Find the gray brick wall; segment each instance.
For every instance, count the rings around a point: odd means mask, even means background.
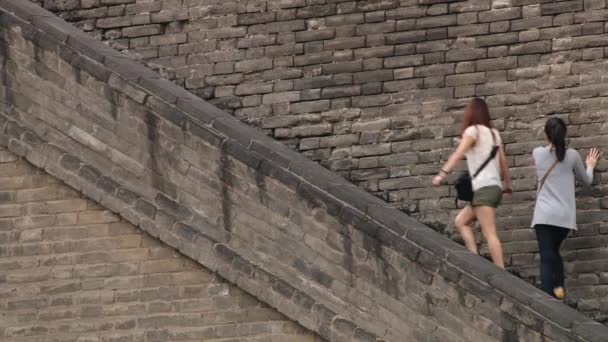
[[[0,280],[0,339],[5,342],[22,341],[195,341],[225,341],[230,338],[236,341],[322,341],[303,328],[205,268],[120,218],[7,150],[0,147]]]
[[[543,144],[542,127],[544,115],[559,114],[570,124],[570,145],[583,151],[592,146],[607,147],[602,127],[606,117],[603,106],[606,93],[605,70],[607,3],[602,0],[549,1],[489,0],[451,1],[313,1],[295,0],[273,1],[232,1],[156,0],[143,3],[133,0],[117,2],[91,1],[44,1],[45,6],[97,37],[114,42],[116,47],[138,56],[164,76],[289,145],[425,223],[459,240],[452,223],[457,211],[452,187],[430,188],[430,179],[454,146],[464,103],[472,96],[486,97],[498,128],[502,130],[514,178],[515,196],[499,210],[499,226],[508,268],[534,284],[538,279],[538,254],[533,232],[528,228],[535,185],[530,159],[531,148]],[[608,319],[607,302],[598,295],[608,287],[604,187],[599,185],[592,190],[580,190],[580,231],[564,245],[570,303],[604,321]],[[607,165],[603,161],[598,168],[601,185]]]
[[[500,270],[412,218],[292,150],[253,129],[146,68],[26,1],[0,1],[0,43],[2,62],[0,105],[0,144],[152,235],[324,338],[333,341],[401,341],[405,340],[476,341],[524,340],[529,341],[601,341],[608,333],[607,327],[550,298],[524,281]],[[385,143],[373,148],[359,148],[357,154],[386,153]],[[349,110],[335,110],[331,115],[348,116]]]

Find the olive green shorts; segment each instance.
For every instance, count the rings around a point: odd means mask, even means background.
[[[480,206],[487,206],[497,208],[501,202],[503,195],[503,189],[499,186],[489,186],[481,188],[474,192],[473,200],[471,204],[473,207]]]

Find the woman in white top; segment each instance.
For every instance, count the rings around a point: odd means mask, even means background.
[[[472,181],[474,196],[472,202],[463,209],[456,218],[455,223],[468,249],[472,252],[478,254],[478,250],[472,230],[471,225],[476,218],[479,222],[482,232],[487,241],[490,254],[494,263],[499,267],[504,268],[504,263],[501,243],[496,232],[496,210],[502,199],[503,192],[508,193],[512,192],[510,175],[500,135],[497,130],[493,128],[487,105],[483,99],[475,98],[466,106],[463,125],[462,138],[456,150],[450,157],[437,176],[433,178],[433,185],[437,186],[443,183],[446,177],[463,157],[466,156],[469,173],[474,174],[489,156],[494,146],[499,146],[499,152]]]

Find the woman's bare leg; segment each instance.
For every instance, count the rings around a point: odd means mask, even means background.
[[[497,266],[504,269],[504,263],[502,247],[501,243],[497,235],[496,222],[496,209],[488,206],[479,206],[474,208],[474,212],[480,224],[482,232],[488,244],[489,251],[493,261]]]
[[[455,220],[455,223],[458,230],[463,239],[468,250],[478,255],[478,250],[474,235],[470,225],[472,224],[475,218],[475,215],[471,206],[469,205],[460,211]]]

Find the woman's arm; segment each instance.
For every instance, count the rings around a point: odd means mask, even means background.
[[[512,193],[512,183],[509,170],[508,162],[505,154],[504,147],[501,145],[499,149],[499,155],[501,174],[504,184],[505,189],[504,190],[505,193]]]
[[[586,185],[590,185],[593,180],[593,172],[598,160],[601,154],[598,148],[592,148],[588,155],[586,159],[586,170],[583,164],[582,160],[579,154],[575,151],[575,173],[577,177]]]
[[[472,136],[464,135],[454,153],[450,156],[448,160],[441,169],[440,173],[434,177],[432,183],[436,186],[440,185],[444,181],[446,176],[450,173],[457,164],[464,156],[467,151],[475,144],[475,140]]]

